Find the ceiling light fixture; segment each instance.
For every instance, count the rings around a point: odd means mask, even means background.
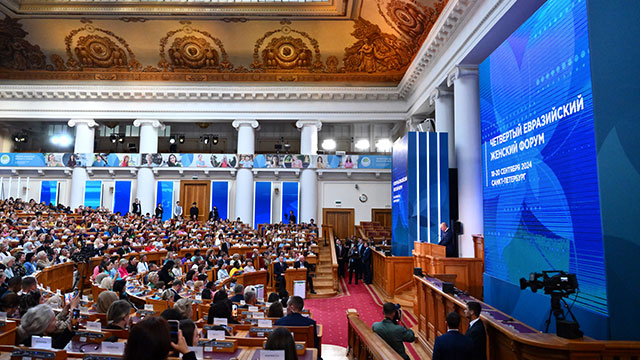
[[[369,150],[370,146],[369,140],[365,139],[359,139],[355,144],[355,148],[361,151]]]
[[[379,139],[376,143],[376,149],[380,152],[389,152],[392,150],[393,144],[390,139],[386,138],[382,138],[384,139]]]
[[[322,142],[321,146],[324,150],[328,150],[328,151],[337,149],[336,148],[336,141],[332,139],[326,139]]]

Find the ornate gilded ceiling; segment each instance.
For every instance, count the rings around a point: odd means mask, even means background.
[[[311,6],[342,6],[342,19],[328,20],[321,11],[317,18],[301,20],[290,14],[282,19],[243,17],[246,13],[235,12],[232,18],[218,18],[214,16],[209,20],[180,16],[174,19],[164,19],[153,17],[115,17],[113,8],[104,12],[108,17],[49,19],[37,17],[16,18],[8,16],[0,22],[0,79],[11,80],[157,81],[176,82],[273,82],[298,85],[324,83],[346,86],[390,86],[398,83],[444,8],[448,0],[364,0],[360,3],[343,0],[285,5],[289,8]],[[22,0],[19,5],[39,3],[34,0]],[[44,4],[54,4],[63,2],[39,0]],[[211,8],[221,7],[213,3],[206,3]],[[346,7],[355,5],[359,7],[347,11]],[[262,8],[277,7],[273,4]]]

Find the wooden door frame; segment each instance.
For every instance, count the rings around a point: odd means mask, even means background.
[[[371,221],[374,222],[375,220],[375,213],[381,210],[385,212],[386,213],[392,214],[392,209],[390,208],[371,208]],[[380,224],[383,225],[385,224]]]
[[[203,210],[203,206],[199,205],[200,215],[205,221],[208,217],[211,205],[211,180],[180,180],[180,200],[182,203],[183,209],[183,217],[189,218],[188,212],[191,206],[184,201],[185,197],[185,185],[205,185],[208,190],[208,194],[206,202],[206,206]]]
[[[323,208],[322,211],[322,224],[325,224],[326,214],[328,212],[334,212],[345,213],[349,214],[348,237],[354,236],[355,232],[355,209],[353,208]]]

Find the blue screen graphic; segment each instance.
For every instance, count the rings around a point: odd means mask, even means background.
[[[212,196],[211,207],[216,206],[218,210],[218,214],[221,219],[228,219],[228,210],[229,188],[229,183],[226,181],[212,181]]]
[[[282,182],[282,193],[281,197],[282,201],[282,221],[286,224],[290,213],[292,210],[297,219],[299,219],[298,209],[299,199],[299,182]]]
[[[256,229],[259,224],[264,224],[271,223],[272,202],[271,191],[272,189],[271,182],[255,182],[254,197],[254,225]]]
[[[130,211],[131,203],[131,193],[132,185],[131,181],[115,181],[114,200],[114,205],[113,209],[114,213],[121,212],[119,213],[123,215]]]
[[[41,184],[40,202],[43,202],[48,205],[50,204],[57,205],[57,195],[58,181],[42,181]]]
[[[407,242],[408,236],[408,179],[407,167],[408,157],[408,135],[397,140],[393,145],[392,162],[392,253],[395,255],[407,255],[409,246]]]
[[[606,284],[598,186],[586,3],[582,0],[549,0],[487,58],[479,67],[480,81],[484,202],[485,254],[486,275],[517,284],[520,277],[543,270],[563,270],[577,274],[580,288],[577,304],[601,314],[607,314]]]
[[[90,181],[86,181],[85,183],[84,206],[89,207],[94,209],[101,206],[102,186],[102,182],[99,180],[94,180]]]
[[[156,199],[156,203],[162,203],[163,210],[163,214],[162,219],[164,221],[171,219],[173,215],[173,191],[174,181],[157,181]]]

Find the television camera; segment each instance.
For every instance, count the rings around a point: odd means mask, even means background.
[[[543,288],[545,294],[551,295],[551,308],[546,323],[545,331],[548,333],[552,314],[556,320],[556,329],[557,335],[564,338],[573,339],[582,337],[583,333],[579,329],[579,325],[575,317],[565,299],[570,295],[578,292],[579,288],[577,278],[575,274],[570,274],[564,271],[558,270],[551,270],[538,273],[530,273],[529,279],[521,278],[520,283],[521,290],[525,290],[529,286],[534,293]],[[567,319],[567,314],[571,316],[572,321]]]

